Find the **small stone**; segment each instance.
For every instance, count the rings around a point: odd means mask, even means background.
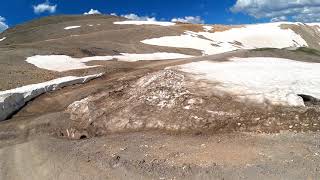
[[[262,118],[258,117],[253,119],[256,121],[258,121]]]
[[[124,148],[120,148],[121,151],[124,151],[128,148],[126,147]]]

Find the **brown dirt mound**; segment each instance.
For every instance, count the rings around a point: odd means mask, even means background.
[[[239,102],[232,97],[226,94],[219,94],[214,89],[214,85],[207,82],[197,81],[178,71],[167,69],[152,73],[137,80],[129,81],[123,81],[111,90],[102,92],[73,103],[67,109],[72,121],[70,128],[61,130],[62,134],[67,135],[68,137],[77,139],[90,136],[98,136],[110,133],[119,132],[147,130],[163,130],[173,132],[197,131],[214,133],[229,132],[277,132],[289,130],[298,132],[303,131],[320,131],[320,110],[318,106],[314,107],[298,108],[267,106],[262,106],[253,102]]]

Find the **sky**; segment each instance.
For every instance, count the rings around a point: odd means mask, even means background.
[[[71,14],[93,14],[97,13],[106,14],[114,14],[136,20],[167,21],[178,21],[194,23],[219,24],[245,24],[281,21],[320,22],[320,0],[147,0],[57,0],[1,0],[0,5],[0,32],[9,27],[34,19],[50,15]]]

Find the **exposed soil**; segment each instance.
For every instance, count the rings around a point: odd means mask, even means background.
[[[193,55],[201,55],[201,51],[189,49],[164,47],[147,45],[139,42],[146,39],[172,35],[179,35],[183,33],[183,29],[178,27],[147,26],[125,25],[114,25],[113,22],[125,19],[113,16],[106,16],[98,15],[96,16],[57,16],[45,18],[27,23],[5,31],[1,35],[8,38],[0,44],[0,90],[10,89],[24,85],[42,82],[62,76],[78,74],[85,75],[78,72],[88,72],[86,71],[75,71],[64,73],[58,73],[38,68],[25,62],[26,58],[35,55],[68,55],[74,57],[102,56],[105,55],[117,55],[120,53],[143,53],[166,52],[179,53]],[[68,26],[73,26],[78,24],[81,28],[67,30],[63,29]],[[99,67],[98,69],[94,71],[99,71]]]
[[[224,61],[233,56],[241,56],[245,52],[241,51],[212,56],[182,60],[139,62],[134,63],[111,61],[106,63],[104,69],[108,72],[105,76],[85,84],[65,88],[55,92],[45,94],[31,102],[11,119],[0,123],[0,155],[3,160],[0,164],[0,179],[168,179],[258,179],[315,179],[319,177],[319,126],[320,122],[318,105],[303,108],[267,107],[250,102],[239,102],[226,94],[219,94],[211,88],[215,85],[204,81],[194,81],[192,77],[173,69],[165,69],[166,67],[201,60]],[[75,106],[77,100],[79,106]]]
[[[26,57],[38,54],[64,54],[76,57],[82,57],[100,55],[114,55],[123,52],[133,53],[174,52],[200,56],[200,52],[193,50],[150,46],[139,43],[143,39],[168,35],[177,35],[190,28],[194,30],[199,29],[200,25],[179,24],[173,27],[143,26],[138,28],[132,25],[115,26],[111,23],[123,19],[110,16],[57,16],[31,22],[6,31],[4,35],[15,37],[0,46],[0,90],[42,81],[66,75],[81,75],[105,72],[104,76],[82,85],[75,85],[42,95],[30,102],[9,120],[0,122],[0,179],[69,179],[227,179],[319,179],[320,175],[320,117],[319,100],[305,94],[300,94],[307,106],[294,108],[290,107],[272,106],[267,102],[260,104],[250,101],[239,101],[231,95],[220,92],[215,89],[215,83],[195,79],[192,75],[181,72],[173,66],[196,61],[226,61],[231,57],[279,57],[308,62],[319,62],[319,56],[312,50],[277,50],[273,49],[243,50],[210,56],[176,60],[129,62],[109,61],[88,63],[102,65],[96,68],[59,73],[42,70],[24,62]],[[85,28],[64,32],[63,27],[79,24]],[[34,37],[34,32],[44,35]],[[229,29],[221,25],[221,30]],[[94,24],[93,28],[86,24]],[[213,30],[219,30],[217,25]]]

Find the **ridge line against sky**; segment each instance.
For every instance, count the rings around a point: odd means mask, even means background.
[[[281,21],[320,22],[320,0],[222,0],[174,0],[153,0],[151,1],[141,0],[72,0],[2,0],[0,8],[0,32],[12,26],[37,18],[50,15],[67,14],[83,14],[87,15],[94,14],[110,14],[117,15],[136,20],[163,21],[177,21],[193,23],[224,24],[245,24]]]

